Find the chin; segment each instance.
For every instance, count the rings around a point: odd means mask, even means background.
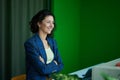
[[[46,33],[49,34],[51,34],[51,32]]]

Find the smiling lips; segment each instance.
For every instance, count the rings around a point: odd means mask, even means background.
[[[51,27],[47,27],[48,30],[51,31],[54,29]]]

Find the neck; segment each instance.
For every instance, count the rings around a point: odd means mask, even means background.
[[[46,40],[47,34],[46,34],[41,31],[38,32],[40,38],[41,38],[42,41]]]

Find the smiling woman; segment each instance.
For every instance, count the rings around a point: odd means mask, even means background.
[[[51,36],[53,33],[53,29],[55,28],[54,23],[55,18],[53,14],[50,11],[46,10],[42,10],[40,11],[34,16],[33,17],[30,23],[31,30],[34,34],[31,38],[26,41],[24,45],[25,45],[26,57],[26,80],[42,80],[51,79],[50,76],[51,74],[61,71],[63,67],[63,65],[58,49],[56,42],[53,38],[53,35],[51,38]]]

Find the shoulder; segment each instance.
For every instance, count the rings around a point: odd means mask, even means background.
[[[47,37],[47,40],[52,41],[56,40],[55,39],[51,37]]]
[[[55,38],[48,37],[47,40],[53,44],[56,44],[56,42]]]
[[[52,47],[57,48],[57,43],[55,38],[47,38],[47,40],[51,46]]]
[[[31,44],[35,44],[38,38],[36,34],[33,35],[33,36],[29,38],[25,41],[24,45]]]

